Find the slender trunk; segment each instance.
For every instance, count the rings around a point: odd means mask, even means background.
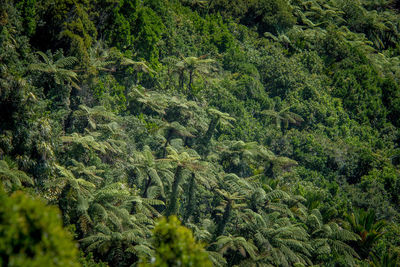
[[[185,136],[187,137],[184,137],[184,146],[186,146],[190,147],[189,142],[189,137]]]
[[[229,220],[232,208],[232,202],[230,201],[228,201],[227,205],[226,205],[222,219],[219,223],[217,227],[217,229],[214,235],[214,240],[223,233],[225,227]]]
[[[151,183],[151,178],[149,175],[148,178],[145,184],[145,185],[142,196],[144,198],[148,197],[147,196],[147,191]]]
[[[182,166],[178,166],[176,169],[174,177],[174,181],[172,187],[172,191],[170,197],[169,205],[167,209],[166,214],[167,217],[171,215],[173,215],[177,213],[177,209],[178,203],[177,204],[178,194],[177,196],[180,182],[182,178],[182,170],[183,170]]]
[[[284,136],[286,133],[287,127],[285,126],[283,127],[281,127],[282,133]]]
[[[203,143],[204,145],[208,145],[213,135],[217,125],[219,121],[219,118],[213,118],[210,123],[207,131],[203,139]]]
[[[68,131],[72,126],[73,120],[73,114],[72,110],[70,110],[64,122],[64,129],[63,129],[66,134]]]
[[[274,178],[274,174],[273,169],[274,166],[272,162],[270,163],[265,167],[264,171],[264,175],[270,178]]]
[[[200,139],[201,146],[200,147],[199,151],[204,158],[208,155],[209,151],[209,150],[208,146],[214,133],[217,126],[219,122],[219,118],[213,118],[210,123],[207,131],[202,139]]]
[[[68,195],[70,195],[71,186],[68,182],[64,187],[61,192],[61,196],[58,201],[58,206],[62,214],[62,217],[64,225],[69,225],[70,223],[70,218],[71,214],[69,214],[71,204]]]
[[[193,80],[193,71],[190,71],[189,74],[189,84],[188,86],[189,92],[188,92],[190,97],[193,97],[193,90],[192,86]]]
[[[66,133],[71,126],[72,126],[73,118],[73,112],[78,109],[81,102],[79,99],[79,93],[80,93],[77,89],[73,87],[69,87],[69,89],[64,89],[66,90],[65,95],[63,101],[65,105],[65,110],[67,110],[69,114],[65,117],[64,124],[64,130]],[[82,90],[86,90],[85,86]]]
[[[167,153],[167,147],[173,135],[172,132],[169,131],[168,134],[166,141],[164,145],[163,152],[163,158],[165,158]]]
[[[128,101],[129,88],[127,85],[124,90],[125,101],[129,102]]]
[[[184,86],[184,71],[181,71],[180,76],[180,87],[179,85],[181,92],[183,92]]]
[[[194,208],[194,200],[196,183],[195,182],[195,174],[193,171],[192,174],[189,184],[188,198],[188,202],[185,214],[183,218],[183,223],[185,223],[190,217],[193,212]]]

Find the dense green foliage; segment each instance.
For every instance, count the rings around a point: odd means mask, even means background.
[[[77,257],[78,251],[69,234],[62,227],[58,211],[53,207],[48,207],[39,200],[35,200],[25,195],[21,192],[17,192],[8,197],[2,189],[0,189],[0,200],[2,204],[0,208],[0,266],[79,266],[77,262]]]
[[[0,6],[0,180],[5,192],[0,195],[3,205],[0,209],[0,251],[3,265],[73,265],[77,253],[61,228],[55,211],[20,192],[43,199],[47,205],[58,205],[64,227],[73,233],[83,266],[175,265],[264,266],[398,266],[400,258],[400,9],[398,1],[382,0],[236,0],[3,0]],[[44,242],[36,229],[43,229],[44,224],[49,237]]]
[[[145,262],[139,266],[161,266],[165,267],[172,266],[212,266],[211,261],[209,260],[206,252],[201,245],[196,243],[194,238],[190,230],[183,226],[181,226],[179,221],[176,216],[172,216],[167,219],[164,218],[157,223],[154,229],[153,245],[155,250],[155,259],[151,264],[147,263],[148,260],[144,259],[141,261]]]

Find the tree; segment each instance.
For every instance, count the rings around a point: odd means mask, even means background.
[[[19,188],[22,187],[22,184],[33,185],[34,183],[33,179],[30,177],[24,172],[16,168],[16,164],[11,161],[4,160],[0,160],[0,180],[4,186],[4,187],[7,191],[11,191]]]
[[[9,198],[0,187],[0,218],[0,265],[6,266],[79,266],[77,261],[78,251],[76,246],[72,241],[72,237],[67,231],[63,229],[58,210],[56,208],[47,206],[41,201],[28,196],[21,192],[15,192]]]
[[[201,157],[196,156],[192,156],[186,152],[178,153],[173,147],[168,147],[169,155],[167,156],[168,160],[175,163],[176,165],[173,184],[172,183],[172,188],[169,199],[168,206],[165,212],[166,216],[175,215],[178,209],[178,190],[182,179],[183,173],[182,173],[184,169],[188,169],[194,171],[201,168],[200,162],[197,160]]]
[[[211,108],[206,111],[212,116],[210,117],[212,117],[208,127],[207,131],[202,139],[202,143],[205,145],[208,145],[214,133],[217,126],[220,125],[231,127],[233,127],[231,123],[229,122],[234,122],[237,120],[236,119],[232,117],[227,113],[222,112],[213,108]]]
[[[136,153],[138,154],[135,158],[135,162],[133,163],[133,167],[136,174],[137,183],[141,189],[142,193],[142,197],[156,198],[160,196],[165,199],[165,187],[171,183],[173,179],[173,173],[169,169],[169,163],[164,161],[155,159],[154,155],[148,146],[146,146],[141,153]]]
[[[350,242],[359,240],[360,238],[357,234],[353,232],[343,228],[333,221],[326,224],[323,223],[323,219],[321,214],[319,210],[313,209],[309,214],[306,220],[309,232],[313,241],[312,246],[313,244],[314,252],[315,256],[322,258],[326,255],[332,253],[336,256],[341,258],[345,260],[347,264],[351,265],[355,265],[355,258],[359,258],[359,256],[355,250],[350,246]]]
[[[165,110],[168,106],[168,102],[169,98],[165,95],[158,92],[152,91],[146,91],[141,87],[133,87],[131,91],[128,95],[130,99],[140,103],[143,107],[140,111],[146,111],[143,109],[148,108],[152,111],[162,116],[166,114]],[[136,109],[137,105],[131,105]]]
[[[45,95],[50,98],[54,97],[63,105],[67,108],[69,108],[71,101],[71,93],[72,87],[76,89],[80,90],[80,88],[76,82],[78,81],[78,77],[77,73],[66,68],[72,66],[77,62],[77,58],[71,56],[69,57],[64,57],[61,51],[53,55],[49,52],[46,54],[38,50],[37,54],[42,58],[43,62],[30,64],[28,68],[32,71],[37,71],[45,74],[50,80],[46,79],[39,82],[44,83],[45,89]],[[55,89],[52,85],[56,85]]]
[[[81,118],[82,118],[86,119],[87,123],[86,127],[87,129],[92,131],[97,129],[97,125],[100,123],[110,122],[114,122],[118,121],[118,120],[114,113],[110,111],[109,111],[103,106],[96,106],[92,108],[88,107],[84,105],[79,105],[79,109],[78,110],[74,112],[74,116],[76,119]],[[81,131],[83,132],[83,128]]]
[[[262,146],[258,145],[257,142],[245,142],[241,140],[239,141],[227,141],[221,142],[219,150],[222,165],[226,168],[223,169],[227,172],[231,172],[243,177],[249,176],[253,174],[250,166],[257,166],[259,163],[267,158],[272,156],[272,153],[267,150]]]
[[[88,49],[88,63],[85,70],[89,75],[93,78],[99,74],[99,72],[103,71],[106,72],[110,72],[114,70],[110,67],[116,63],[113,59],[112,61],[112,55],[110,51],[110,49],[105,48],[103,43],[99,41]]]
[[[130,58],[125,56],[117,50],[113,55],[116,59],[117,63],[117,77],[120,76],[124,82],[125,90],[125,98],[128,98],[129,92],[130,87],[138,87],[140,82],[141,77],[143,77],[143,74],[148,74],[151,78],[156,72],[144,61],[135,61]],[[126,76],[126,72],[128,72],[132,75]]]
[[[87,65],[89,62],[89,58],[88,51],[92,45],[93,41],[97,39],[97,31],[94,23],[90,16],[90,7],[86,4],[75,2],[70,9],[69,12],[64,12],[68,15],[62,23],[62,30],[59,36],[60,41],[65,42],[67,48],[69,53],[77,56],[80,60],[82,64]]]
[[[143,256],[143,254],[152,255],[148,238],[151,233],[150,229],[154,224],[153,218],[160,216],[158,212],[151,205],[163,205],[163,201],[143,198],[138,195],[136,190],[132,190],[122,183],[111,183],[96,191],[94,195],[82,210],[82,214],[78,221],[84,233],[84,237],[80,241],[83,247],[89,252],[94,252],[96,256],[107,260],[110,264],[117,262],[123,266],[128,263],[134,261],[135,257]]]
[[[132,254],[135,253],[135,244],[139,244],[143,246],[148,246],[149,245],[142,236],[143,234],[136,230],[119,229],[114,231],[105,225],[103,224],[98,224],[95,229],[96,233],[80,240],[81,244],[90,252],[95,252],[99,255],[107,259],[108,263],[114,263],[119,262],[122,266],[124,262],[128,262],[134,258]]]
[[[271,117],[275,119],[275,123],[277,127],[277,128],[281,129],[283,124],[284,127],[282,128],[287,129],[289,125],[289,124],[293,124],[298,125],[304,121],[302,117],[299,115],[289,110],[293,107],[289,106],[276,110],[272,109],[264,110],[260,113],[262,114]]]
[[[384,251],[380,257],[378,257],[372,253],[370,255],[372,259],[369,263],[371,267],[383,267],[381,266],[390,267],[394,267],[399,266],[400,262],[400,255],[398,251]]]
[[[44,62],[31,64],[28,68],[33,71],[37,71],[45,73],[51,76],[55,83],[59,85],[65,85],[65,83],[79,89],[79,86],[74,82],[78,80],[77,79],[77,73],[71,70],[65,68],[73,65],[77,62],[77,58],[71,56],[69,57],[60,57],[55,59],[56,55],[51,54],[47,55],[39,50],[37,53],[41,57]]]
[[[212,59],[205,59],[197,57],[185,57],[175,65],[175,72],[179,73],[180,87],[181,91],[185,90],[184,89],[184,85],[185,73],[187,72],[189,76],[188,86],[189,92],[189,96],[193,98],[193,84],[195,76],[209,75],[211,68],[210,64],[216,62]]]
[[[229,253],[230,251],[239,252],[242,257],[245,258],[249,255],[251,259],[256,259],[256,253],[258,252],[257,247],[253,244],[247,241],[245,238],[241,237],[235,237],[230,235],[228,236],[219,236],[215,242],[214,244],[217,246],[219,252],[223,254],[228,253]],[[235,261],[235,257],[234,255],[229,263],[230,264]]]
[[[152,263],[148,263],[147,259],[143,259],[139,266],[159,266],[163,267],[172,266],[212,266],[211,262],[206,252],[201,244],[196,243],[190,230],[181,225],[179,221],[175,216],[172,216],[167,219],[163,218],[159,221],[153,231],[153,246],[155,250],[155,255],[154,259],[151,259]]]
[[[167,152],[167,147],[173,137],[189,137],[191,138],[196,137],[193,134],[178,122],[174,121],[175,122],[169,123],[167,124],[163,127],[166,133],[166,141],[164,145],[164,150],[163,157],[165,157]]]
[[[264,248],[260,251],[263,261],[273,265],[290,266],[299,263],[306,265],[311,264],[311,260],[310,260],[312,248],[308,241],[308,235],[304,228],[297,224],[293,224],[290,222],[290,218],[284,216],[280,216],[279,212],[275,212],[262,216],[262,220],[257,223],[263,225],[263,227],[257,227],[254,236],[254,243],[260,248]]]
[[[98,174],[104,173],[104,170],[99,169],[95,166],[94,165],[90,166],[85,166],[84,164],[73,159],[71,159],[72,166],[67,166],[69,170],[77,176],[85,177],[84,178],[84,179],[94,184],[95,185],[99,185],[102,183],[103,179],[102,177],[98,176]]]
[[[237,201],[244,200],[244,196],[237,192],[233,193],[230,193],[224,190],[216,189],[216,191],[223,199],[221,205],[217,208],[223,210],[222,217],[219,222],[215,231],[213,240],[216,240],[220,235],[224,233],[224,230],[231,217],[232,211],[234,209],[240,208],[246,205],[242,204],[236,203]]]
[[[63,214],[64,221],[68,223],[72,221],[77,220],[80,216],[82,212],[80,208],[86,204],[88,199],[90,199],[95,188],[96,188],[95,184],[86,180],[82,178],[76,178],[72,172],[64,167],[57,164],[55,166],[59,174],[59,175],[56,179],[47,181],[48,194],[50,199],[55,198],[58,202],[59,207]]]
[[[185,211],[183,215],[183,223],[186,224],[186,223],[196,209],[196,203],[198,199],[195,195],[205,190],[210,190],[213,188],[217,187],[218,182],[215,175],[213,174],[211,165],[206,163],[207,162],[202,162],[202,168],[192,172],[189,180],[187,184],[187,192],[185,200],[187,204],[186,205]]]
[[[371,250],[378,241],[382,238],[385,233],[384,228],[387,223],[383,220],[377,220],[376,215],[374,210],[370,210],[366,211],[360,209],[346,215],[346,221],[349,225],[351,230],[360,237],[357,241],[352,243],[358,253],[363,259],[367,258]]]
[[[75,148],[82,148],[91,151],[101,152],[102,154],[106,154],[106,151],[113,152],[115,152],[114,148],[111,146],[109,142],[105,141],[100,141],[96,140],[99,136],[99,132],[90,133],[92,134],[82,135],[75,132],[70,135],[66,136],[63,136],[60,138],[63,143],[69,144],[73,144],[71,150]],[[78,152],[79,150],[78,151],[74,151],[74,152]],[[80,155],[75,155],[78,156]]]
[[[196,185],[195,180],[196,174],[193,172],[192,171],[191,176],[189,182],[189,189],[187,195],[187,205],[183,218],[183,223],[186,224],[184,223],[188,220],[192,213],[194,208],[194,203],[195,189]]]
[[[36,13],[37,11],[35,5],[37,5],[36,0],[22,0],[24,1],[19,1],[16,5],[16,6],[20,11],[22,14],[23,19],[22,23],[24,28],[25,33],[29,36],[31,36],[35,33],[37,25],[36,19],[37,21]]]

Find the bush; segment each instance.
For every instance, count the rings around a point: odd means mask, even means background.
[[[191,231],[185,227],[181,226],[180,221],[174,216],[167,218],[169,219],[164,218],[159,221],[154,230],[153,244],[156,252],[155,261],[150,264],[144,264],[140,266],[158,266],[162,267],[173,266],[204,266],[202,267],[212,266],[211,262],[208,257],[208,255],[201,244],[196,243]]]
[[[0,266],[80,266],[77,262],[78,249],[72,241],[72,237],[62,227],[59,211],[55,208],[47,206],[43,203],[30,197],[19,191],[8,197],[1,187],[0,190],[0,229]]]

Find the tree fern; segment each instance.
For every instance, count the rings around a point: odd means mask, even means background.
[[[219,236],[214,244],[216,245],[219,251],[223,254],[225,253],[229,250],[237,251],[238,252],[244,257],[248,256],[253,259],[256,257],[257,250],[256,246],[255,246],[242,237],[236,237],[232,236],[228,235],[230,236]]]
[[[66,82],[79,90],[79,86],[75,83],[77,80],[77,75],[74,71],[66,69],[65,68],[73,65],[77,62],[77,58],[73,57],[62,57],[54,61],[53,54],[49,56],[42,52],[38,50],[37,54],[42,58],[43,62],[39,63],[31,64],[29,67],[30,70],[35,71],[43,72],[51,75],[53,78],[56,84],[62,85]]]
[[[7,160],[0,160],[0,178],[3,184],[7,190],[12,190],[13,188],[17,188],[22,186],[24,184],[29,185],[33,185],[34,183],[33,179],[28,176],[25,172],[19,170],[14,166],[12,166],[12,162],[7,162]]]

